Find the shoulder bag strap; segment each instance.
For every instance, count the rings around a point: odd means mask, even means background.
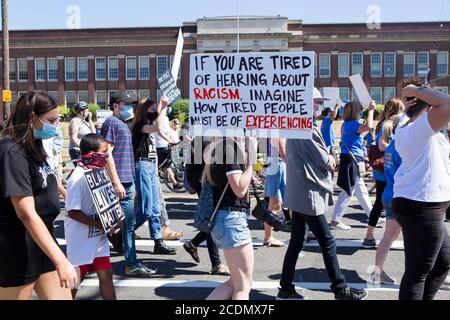
[[[225,194],[228,188],[229,184],[229,182],[228,181],[225,187],[217,204],[210,219],[210,221],[213,221],[218,210],[221,204]]]
[[[343,141],[342,142],[348,151],[355,162],[357,164],[358,162],[355,157],[351,151],[348,147],[346,143]]]

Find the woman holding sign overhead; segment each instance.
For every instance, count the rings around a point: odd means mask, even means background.
[[[20,97],[0,139],[0,300],[23,299],[30,299],[34,290],[40,299],[71,300],[70,290],[77,281],[77,273],[55,241],[53,223],[60,211],[60,206],[57,183],[55,173],[45,160],[47,156],[43,147],[42,140],[55,137],[59,126],[59,115],[56,101],[45,92],[28,92]]]
[[[341,220],[354,194],[355,194],[368,217],[372,209],[372,206],[368,191],[362,176],[365,170],[364,157],[364,145],[363,134],[370,131],[373,127],[373,122],[374,110],[376,105],[373,100],[369,106],[367,120],[365,124],[360,123],[360,114],[363,109],[359,102],[350,102],[345,105],[344,109],[343,118],[344,122],[342,126],[340,147],[341,149],[340,164],[337,183],[343,190],[339,195],[332,216],[332,220],[330,223],[331,228],[337,230],[349,230],[351,227],[341,222]]]

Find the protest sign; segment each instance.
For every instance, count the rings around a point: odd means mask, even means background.
[[[339,88],[338,88],[327,87],[323,88],[323,96],[330,99],[331,100],[325,101],[324,102],[324,108],[333,108],[337,105],[335,104],[340,104],[340,99]]]
[[[355,91],[362,106],[366,108],[369,106],[373,99],[372,99],[370,94],[360,74],[356,74],[349,77],[349,78]]]
[[[199,54],[191,55],[190,66],[190,133],[195,136],[224,136],[233,137],[237,136],[276,137],[295,139],[311,139],[313,124],[314,52],[277,52],[275,53],[211,54]]]
[[[98,110],[96,114],[97,122],[98,124],[103,125],[103,124],[107,118],[113,115],[113,112],[109,110]]]
[[[175,102],[181,98],[181,93],[179,89],[178,89],[175,81],[172,75],[170,70],[167,70],[166,72],[161,75],[158,79],[158,80],[162,94],[168,98],[170,104],[174,103]]]
[[[96,210],[104,229],[107,234],[112,229],[117,227],[124,218],[124,215],[119,200],[106,169],[91,169],[85,171],[84,174],[90,190],[91,197],[95,205]]]
[[[184,42],[183,34],[181,29],[180,27],[179,31],[176,49],[173,61],[171,72],[173,78],[176,79],[178,78],[181,61],[183,48]]]

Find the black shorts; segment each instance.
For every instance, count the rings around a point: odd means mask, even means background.
[[[160,168],[162,164],[166,161],[166,164],[170,163],[171,157],[171,153],[172,151],[170,147],[166,147],[168,148],[157,148],[158,165]],[[166,165],[163,166],[166,167]]]
[[[57,270],[53,263],[32,239],[30,234],[26,230],[18,231],[8,231],[0,230],[0,287],[17,287],[27,285],[33,283],[43,274]],[[55,240],[53,231],[53,220],[45,223],[48,229]]]

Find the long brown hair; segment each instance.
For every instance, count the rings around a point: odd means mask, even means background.
[[[392,117],[402,113],[404,110],[404,105],[402,101],[399,99],[395,98],[390,100],[385,104],[385,107],[380,119],[380,120],[376,128],[376,134],[378,134],[382,128],[383,124],[386,120],[392,120]]]
[[[132,125],[132,131],[136,125],[139,124],[146,123],[148,122],[148,118],[147,116],[148,112],[148,108],[152,107],[155,103],[152,99],[148,98],[139,101],[139,102],[135,109],[134,117]]]
[[[348,102],[344,107],[343,118],[344,121],[357,120],[359,119],[362,108],[363,110],[361,103],[353,101],[350,101],[352,102]]]
[[[41,140],[35,138],[33,133],[32,123],[33,115],[40,116],[58,107],[55,99],[44,91],[31,91],[22,95],[18,100],[12,114],[8,120],[5,130],[2,133],[2,138],[7,137],[11,138],[18,144],[22,145],[30,157],[39,162],[43,162],[48,157],[43,147]]]

